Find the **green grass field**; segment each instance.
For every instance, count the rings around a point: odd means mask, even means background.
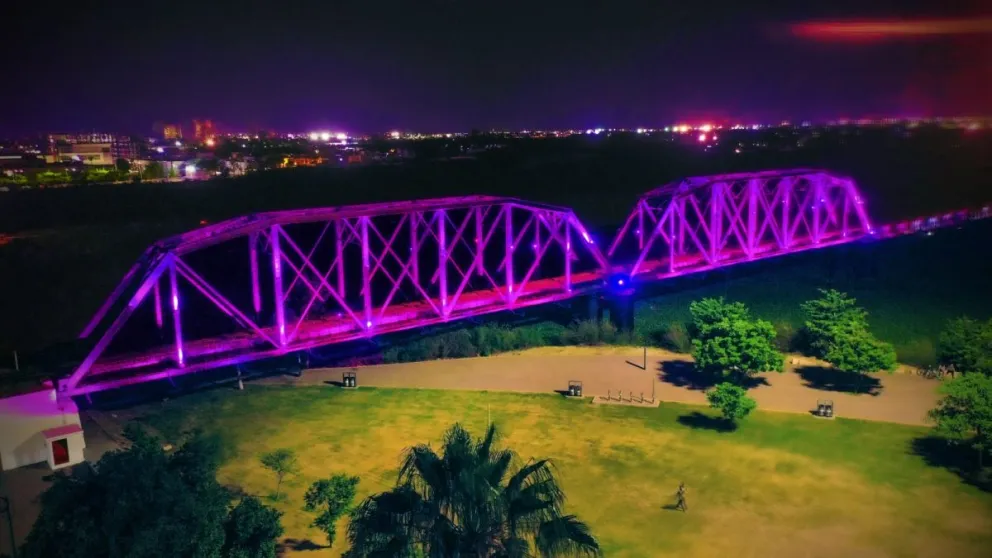
[[[270,494],[276,478],[258,464],[259,453],[287,447],[298,453],[303,473],[284,482],[288,498],[275,504],[282,512],[289,548],[326,544],[322,535],[308,526],[312,517],[301,509],[305,487],[320,477],[342,472],[361,475],[360,497],[392,486],[402,449],[423,441],[437,444],[444,429],[457,420],[481,434],[490,414],[506,435],[505,442],[525,457],[553,457],[568,495],[567,510],[588,521],[609,556],[635,557],[674,556],[941,556],[987,556],[992,544],[992,495],[964,483],[952,471],[930,465],[911,451],[912,441],[926,434],[925,429],[841,419],[825,422],[804,416],[759,412],[734,432],[707,430],[701,408],[667,403],[655,409],[597,405],[551,396],[466,392],[366,389],[350,392],[320,387],[279,387],[252,385],[242,391],[210,391],[148,407],[142,420],[172,440],[193,427],[222,435],[227,449],[219,480],[254,494]],[[689,487],[689,513],[666,510],[680,481]],[[303,554],[337,557],[346,545],[340,540],[333,548]]]

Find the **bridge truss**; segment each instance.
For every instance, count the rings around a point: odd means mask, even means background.
[[[569,209],[496,197],[465,197],[262,213],[218,223],[156,243],[145,252],[80,335],[96,344],[72,374],[60,383],[60,393],[72,396],[189,373],[375,335],[431,325],[471,316],[547,303],[596,289],[609,265],[586,229]]]
[[[93,342],[92,350],[59,386],[61,395],[74,396],[404,330],[419,328],[473,316],[552,302],[599,290],[608,276],[628,276],[651,281],[852,241],[874,233],[863,199],[852,180],[818,170],[798,169],[689,178],[651,190],[640,198],[604,256],[571,209],[496,197],[476,196],[260,213],[217,223],[155,243],[139,259],[79,336]],[[882,227],[880,238],[915,229],[900,225],[898,230]]]
[[[689,178],[651,190],[640,198],[608,250],[610,261],[624,261],[626,274],[650,280],[676,276],[739,263],[852,241],[867,234],[874,234],[861,196],[852,180],[819,170],[795,169]]]

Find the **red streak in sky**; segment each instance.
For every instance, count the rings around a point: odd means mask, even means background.
[[[992,17],[971,19],[888,20],[835,21],[805,22],[789,25],[793,34],[800,37],[820,41],[866,41],[929,36],[977,34],[992,33]]]

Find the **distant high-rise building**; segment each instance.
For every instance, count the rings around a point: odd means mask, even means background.
[[[193,120],[194,130],[194,139],[197,141],[204,141],[215,136],[216,132],[213,124],[211,120]]]
[[[167,140],[182,140],[182,131],[180,126],[171,124],[166,124],[163,129],[163,137]]]

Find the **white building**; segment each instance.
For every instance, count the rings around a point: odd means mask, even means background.
[[[33,392],[0,399],[0,467],[6,470],[47,461],[54,470],[83,462],[83,450],[85,446],[78,409],[71,400],[58,398],[54,388]]]

